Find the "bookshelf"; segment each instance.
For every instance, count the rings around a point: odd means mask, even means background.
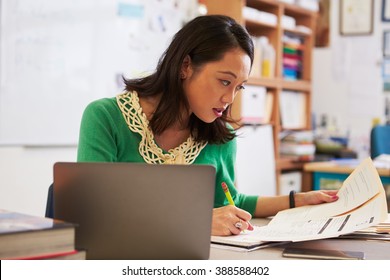
[[[256,38],[262,36],[266,37],[273,48],[275,53],[274,70],[272,77],[262,77],[261,74],[256,76],[251,75],[248,85],[264,87],[267,89],[267,94],[273,94],[273,101],[271,109],[271,117],[268,123],[272,126],[273,132],[276,167],[277,188],[276,193],[280,194],[280,175],[284,172],[294,170],[302,171],[303,166],[303,162],[296,161],[294,157],[288,157],[280,155],[280,134],[286,132],[287,128],[283,126],[281,115],[281,110],[280,101],[283,91],[291,91],[299,93],[300,96],[304,95],[303,114],[304,118],[304,122],[298,127],[287,129],[292,131],[311,130],[311,78],[312,50],[314,46],[315,34],[314,34],[317,17],[317,13],[303,8],[299,6],[275,0],[225,0],[222,5],[221,0],[205,0],[204,2],[207,7],[208,14],[222,14],[230,16],[246,27],[249,33]],[[286,76],[285,58],[289,56],[284,53],[289,50],[285,48],[285,34],[289,37],[300,41],[297,55],[299,58],[299,66],[298,75],[294,78]],[[244,10],[249,10],[268,13],[276,19],[276,23],[249,18]],[[238,95],[232,107],[232,113],[234,118],[241,119],[242,97]],[[291,20],[295,21],[295,25],[289,25],[285,20]]]

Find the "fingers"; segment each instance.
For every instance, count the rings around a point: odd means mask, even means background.
[[[335,190],[315,190],[317,191],[313,191],[300,193],[296,195],[296,199],[302,199],[303,196],[303,198],[302,202],[299,202],[299,206],[310,205],[314,205],[324,203],[334,202],[338,200],[337,192],[339,191]]]
[[[337,195],[338,191],[339,190],[322,190],[321,192],[328,194],[329,196],[333,196]]]
[[[339,197],[336,195],[327,195],[326,200],[326,202],[332,202],[337,201]]]
[[[252,217],[251,214],[246,211],[242,210],[243,209],[236,208],[238,211],[237,215],[243,222],[243,226],[245,226],[245,229],[242,230],[253,230],[253,227],[249,221],[250,221]]]
[[[212,235],[237,235],[246,230],[253,230],[253,226],[251,225],[249,221],[251,218],[251,214],[245,211],[234,206],[229,205],[229,206],[220,207],[213,210],[213,218],[212,231]]]
[[[242,231],[249,230],[253,230],[253,226],[247,221],[241,220],[241,219],[233,223],[228,223],[228,228],[231,233],[231,234],[236,235],[240,234]]]
[[[321,191],[322,195],[323,193],[323,198],[325,202],[332,202],[338,200],[337,192],[339,191],[335,190],[327,190],[325,191]]]
[[[228,224],[228,228],[231,233],[231,234],[236,235],[240,234],[241,232],[242,225],[239,227],[237,227],[237,224],[241,223],[239,222],[235,222],[237,223],[232,223],[234,224],[230,223]],[[241,224],[243,224],[242,222]]]
[[[252,217],[252,215],[248,212],[244,210],[233,206],[234,207],[233,210],[235,215],[241,219],[245,221],[249,221]]]

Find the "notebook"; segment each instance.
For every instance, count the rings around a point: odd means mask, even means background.
[[[56,162],[54,166],[54,218],[78,224],[76,231],[76,247],[87,250],[87,259],[208,259],[210,247],[212,212],[214,200],[215,182],[215,168],[210,165],[153,165],[138,163],[86,163]]]

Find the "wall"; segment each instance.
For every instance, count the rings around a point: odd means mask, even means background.
[[[58,161],[75,161],[80,115],[86,104],[95,99],[105,96],[114,96],[124,87],[119,81],[122,74],[128,77],[133,77],[145,71],[153,70],[168,41],[181,25],[198,14],[198,4],[196,0],[187,1],[153,0],[92,0],[74,1],[52,0],[0,0],[0,75],[0,208],[38,215],[44,215],[47,194],[47,190],[53,179],[52,170],[54,163]],[[105,79],[111,81],[104,85],[100,83]]]
[[[331,122],[335,120],[340,134],[345,135],[350,134],[350,146],[357,151],[360,158],[369,157],[369,135],[373,118],[379,118],[384,122],[384,101],[385,95],[382,89],[381,67],[382,57],[382,30],[390,27],[381,21],[382,0],[374,0],[374,31],[372,35],[358,36],[339,36],[339,1],[331,0],[331,23],[330,48],[315,48],[313,62],[313,92],[312,107],[318,123],[321,114],[327,114]]]
[[[160,56],[173,35],[192,15],[188,11],[194,11],[196,0],[182,2],[153,0],[144,1],[138,0],[125,1],[121,0],[91,0],[75,1],[53,0],[0,0],[1,7],[0,38],[0,145],[77,145],[80,120],[83,110],[90,101],[119,93],[123,89],[122,76],[132,77],[153,71]]]
[[[48,187],[52,183],[53,177],[53,164],[58,161],[76,161],[76,147],[0,147],[0,208],[23,212],[35,215],[44,215],[45,211]]]

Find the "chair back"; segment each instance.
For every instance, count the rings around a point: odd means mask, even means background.
[[[378,125],[374,127],[373,127],[371,131],[370,140],[371,154],[371,158],[373,159],[378,156],[382,154],[390,154],[390,125]]]
[[[49,218],[53,218],[54,216],[54,208],[53,187],[53,183],[49,186],[47,199],[46,206],[45,217]]]

